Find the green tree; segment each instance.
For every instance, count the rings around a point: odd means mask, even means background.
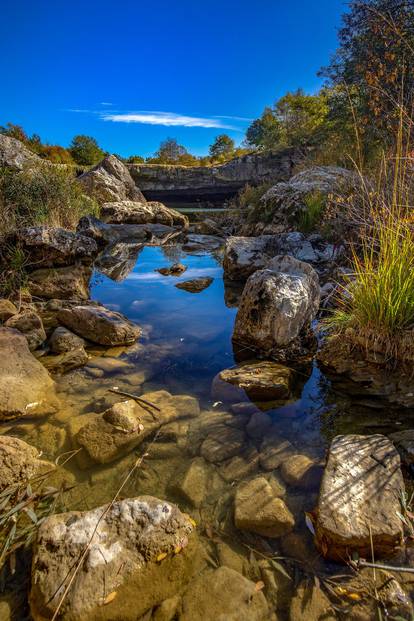
[[[389,142],[393,134],[392,130],[398,123],[399,107],[401,103],[411,118],[414,89],[414,0],[352,0],[349,5],[350,9],[342,18],[343,25],[339,32],[339,47],[328,66],[322,69],[320,74],[328,78],[328,84],[351,90],[353,96],[357,93],[354,112],[360,121],[360,130],[364,137],[364,141],[380,140],[383,144]]]
[[[326,124],[329,109],[327,92],[323,91],[314,95],[306,95],[301,88],[295,92],[291,93],[289,92],[278,101],[275,106],[275,114],[281,127],[280,136],[281,143],[294,146],[318,144],[322,139],[322,135]]]
[[[131,155],[133,156],[129,156],[127,160],[127,163],[132,164],[140,164],[145,162],[145,158],[141,156],[137,155]]]
[[[105,157],[105,153],[99,146],[96,140],[92,137],[84,135],[76,135],[73,139],[70,145],[69,150],[72,157],[75,162],[80,165],[88,166],[96,164]]]
[[[266,106],[260,118],[253,121],[247,130],[246,135],[247,144],[258,149],[271,149],[276,147],[280,143],[281,135],[281,125],[272,108]]]
[[[209,148],[209,152],[210,156],[214,159],[219,159],[221,158],[226,159],[230,158],[233,154],[235,149],[235,145],[234,141],[231,137],[226,134],[221,134],[216,137],[213,143]]]

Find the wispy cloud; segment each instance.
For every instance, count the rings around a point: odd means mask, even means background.
[[[100,102],[100,105],[105,106],[111,106],[114,104],[110,102]]]
[[[217,116],[210,118],[196,117],[178,114],[170,112],[151,112],[141,111],[143,112],[113,113],[102,113],[102,119],[109,122],[124,123],[135,123],[176,127],[180,126],[185,127],[191,127],[214,128],[222,129],[239,130],[239,128],[222,121],[222,117]]]

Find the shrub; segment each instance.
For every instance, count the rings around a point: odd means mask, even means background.
[[[300,212],[298,220],[298,227],[301,232],[305,234],[311,233],[320,223],[326,207],[326,201],[325,196],[318,192],[307,195],[305,201],[305,208]]]
[[[82,188],[73,175],[72,171],[64,166],[58,166],[43,162],[33,167],[28,168],[20,172],[4,169],[0,171],[0,234],[6,233],[18,227],[45,224],[73,229],[82,215],[91,214],[98,215],[98,207],[95,201],[83,194]]]

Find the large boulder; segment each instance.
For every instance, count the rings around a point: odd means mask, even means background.
[[[0,349],[1,353],[0,362],[0,420],[5,420],[28,416],[40,416],[57,412],[59,404],[55,392],[55,384],[44,367],[30,352],[26,338],[16,330],[9,328],[0,328]]]
[[[226,240],[224,252],[223,266],[225,278],[237,281],[245,281],[252,274],[256,271],[262,269],[268,264],[270,259],[275,256],[278,250],[278,241],[276,236],[270,235],[265,235],[257,237],[231,237]]]
[[[37,313],[31,310],[23,310],[8,319],[5,323],[5,327],[14,328],[23,334],[27,340],[30,350],[33,351],[37,349],[46,339],[46,335],[41,318],[37,314]]]
[[[371,557],[372,551],[377,557],[392,553],[401,541],[403,533],[400,516],[401,508],[400,500],[405,489],[400,466],[400,457],[390,440],[380,434],[368,436],[354,435],[337,436],[332,442],[320,490],[316,527],[316,543],[325,556],[332,559],[347,562],[353,551],[366,558]]]
[[[194,522],[174,505],[151,496],[142,496],[119,501],[85,512],[71,512],[49,516],[40,526],[34,546],[30,600],[31,613],[34,621],[44,621],[52,618],[75,571],[76,577],[60,608],[59,617],[63,621],[110,620],[135,621],[150,609],[178,592],[186,585],[199,562],[194,532]],[[77,559],[80,564],[79,571],[75,569]]]
[[[256,584],[237,571],[228,567],[223,566],[213,570],[209,569],[202,573],[196,580],[192,581],[183,597],[178,617],[180,621],[266,621],[270,618],[268,605],[265,597],[261,590],[256,588]]]
[[[114,155],[109,155],[94,167],[78,177],[78,181],[83,185],[86,191],[100,202],[113,201],[122,201],[126,200],[135,201],[146,202],[145,198],[133,180],[127,167]]]
[[[98,251],[96,242],[91,238],[81,234],[58,227],[36,226],[19,229],[13,233],[9,242],[19,245],[27,257],[28,267],[44,268],[45,267],[65,266],[80,262],[90,264],[95,257]]]
[[[212,389],[212,395],[213,399],[225,402],[234,402],[241,401],[247,397],[252,400],[261,401],[269,401],[279,399],[284,399],[289,396],[294,373],[291,369],[275,362],[269,361],[252,361],[236,367],[224,370],[218,373],[213,380]]]
[[[70,265],[66,267],[42,268],[31,272],[28,282],[28,286],[30,293],[34,296],[45,299],[68,299],[87,300],[89,297],[89,285],[92,274],[92,269],[88,266],[80,265]]]
[[[169,226],[175,226],[173,225],[188,227],[188,218],[183,214],[167,207],[163,204],[155,201],[146,203],[148,202],[126,200],[114,202],[108,202],[103,205],[101,209],[101,217],[105,222],[115,224],[161,224]]]
[[[330,195],[343,196],[361,185],[361,181],[356,173],[340,167],[330,166],[318,166],[306,169],[293,176],[287,181],[280,182],[270,188],[261,199],[264,208],[267,212],[272,211],[274,224],[287,224],[297,223],[300,215],[307,209],[306,200],[308,196],[317,195],[326,198]]]
[[[139,326],[131,322],[121,314],[110,310],[102,306],[89,305],[78,305],[71,308],[65,308],[58,312],[58,321],[78,335],[97,344],[108,346],[131,344],[140,337],[142,332]]]
[[[233,335],[233,340],[240,344],[268,354],[289,346],[299,335],[303,328],[307,328],[315,317],[319,308],[320,292],[318,276],[314,269],[308,264],[286,255],[276,257],[269,262],[267,268],[256,272],[250,276],[244,288],[236,318]]]
[[[29,479],[53,469],[53,464],[47,461],[40,459],[40,454],[37,449],[18,438],[0,435],[0,493],[8,486],[27,483]]]
[[[3,134],[0,134],[0,168],[10,168],[18,170],[22,170],[27,166],[34,165],[41,162],[40,158],[29,150],[21,141]]]
[[[18,313],[18,310],[14,303],[7,299],[1,297],[0,302],[0,322],[5,322],[14,315]]]

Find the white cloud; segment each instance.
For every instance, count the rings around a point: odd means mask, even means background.
[[[111,106],[114,105],[110,102],[100,102],[100,105],[105,106]]]
[[[137,123],[153,125],[159,125],[173,127],[181,126],[186,127],[194,127],[213,128],[235,130],[239,130],[239,128],[233,126],[222,122],[219,117],[207,118],[187,116],[169,112],[144,112],[124,113],[113,114],[103,113],[102,116],[103,120],[111,122],[126,123]]]

